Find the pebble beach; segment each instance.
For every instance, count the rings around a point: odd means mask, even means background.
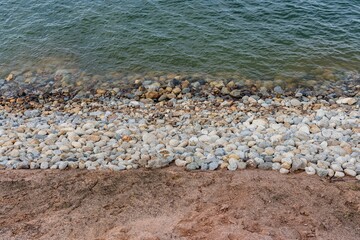
[[[194,77],[176,75],[136,77],[127,87],[119,88],[102,84],[102,88],[95,86],[85,89],[75,85],[65,88],[66,82],[77,76],[69,70],[59,70],[51,74],[43,75],[11,73],[1,81],[0,130],[0,169],[76,169],[120,171],[139,168],[160,168],[172,165],[188,170],[212,171],[226,169],[231,171],[255,168],[277,171],[283,174],[301,171],[322,177],[340,178],[350,176],[360,180],[360,143],[359,74],[352,73],[341,81],[330,81],[325,87],[323,82],[317,86],[315,81],[302,86],[278,85],[259,85],[250,82],[227,79],[208,80]],[[30,78],[36,85],[36,79],[48,79],[48,81],[39,81],[44,87],[28,87],[20,92],[17,87]]]

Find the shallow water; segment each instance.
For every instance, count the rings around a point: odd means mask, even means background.
[[[35,66],[48,62],[48,58],[56,59],[66,67],[77,67],[88,72],[99,74],[111,71],[142,72],[154,71],[204,73],[235,73],[246,77],[258,79],[307,78],[321,69],[330,69],[331,71],[360,70],[360,2],[356,0],[312,1],[248,0],[244,1],[230,0],[169,1],[143,0],[96,0],[92,1],[48,0],[8,0],[0,2],[0,67],[4,69],[20,68],[24,66]]]

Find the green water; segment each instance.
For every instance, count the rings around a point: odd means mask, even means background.
[[[305,77],[321,69],[358,71],[360,60],[360,0],[314,0],[310,1],[288,0],[247,0],[243,1],[217,0],[180,1],[176,0],[125,0],[121,1],[111,0],[78,1],[62,0],[6,0],[0,2],[0,68],[5,69],[19,68],[31,65],[36,66],[53,61],[67,67],[77,67],[88,72],[99,74],[111,71],[120,72],[147,72],[151,71],[205,73],[235,73],[246,77],[260,79],[271,79],[279,77]]]

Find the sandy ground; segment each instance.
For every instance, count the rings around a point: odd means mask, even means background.
[[[59,171],[30,170],[0,171],[0,239],[153,239],[360,239],[360,183],[352,179],[345,179],[341,181],[334,181],[313,176],[308,176],[304,173],[285,175],[272,171],[251,170],[241,171],[189,172],[172,167],[166,169],[152,170],[138,170],[118,172],[86,171],[77,170]]]

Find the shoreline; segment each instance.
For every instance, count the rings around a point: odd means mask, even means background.
[[[116,171],[141,167],[158,168],[172,164],[188,170],[200,169],[205,170],[226,169],[233,170],[251,168],[272,169],[285,174],[294,171],[305,171],[309,174],[341,178],[347,175],[355,177],[360,180],[360,143],[359,78],[355,77],[350,81],[342,81],[338,88],[332,88],[320,94],[323,88],[299,88],[294,91],[277,86],[270,90],[253,84],[241,85],[233,81],[192,81],[172,76],[172,78],[155,81],[146,79],[138,80],[131,84],[132,88],[94,89],[80,92],[69,89],[56,89],[49,92],[27,93],[13,97],[2,96],[0,107],[1,124],[0,151],[2,155],[0,159],[0,169],[57,169],[76,168],[93,170],[98,169],[110,169]],[[60,84],[66,75],[58,73],[53,77]]]

